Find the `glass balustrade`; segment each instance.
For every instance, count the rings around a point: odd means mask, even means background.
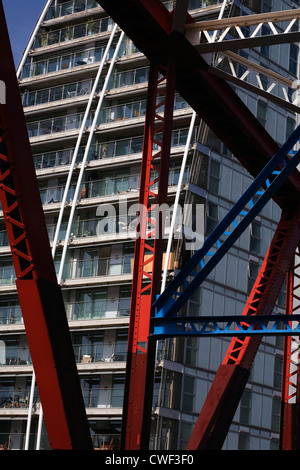
[[[102,197],[105,196],[112,196],[118,194],[133,192],[138,192],[140,184],[140,174],[136,174],[134,175],[108,176],[102,179],[85,182],[82,186],[80,193],[80,200]],[[61,186],[40,187],[40,193],[42,205],[61,202],[65,191],[65,185],[59,185]],[[170,168],[169,179],[169,186],[177,185],[179,177],[180,171],[179,167]],[[93,222],[91,222],[90,226],[87,230],[87,221],[85,225],[81,225],[81,228],[74,230],[73,233],[79,233],[83,234],[88,233],[95,235],[99,233],[93,227]],[[66,200],[69,202],[73,200],[76,188],[76,184],[74,182],[69,188]],[[187,166],[186,168],[183,182],[188,182],[188,177],[189,169]],[[157,183],[153,183],[152,188],[153,189],[157,188]],[[124,221],[119,221],[118,225],[122,225]],[[155,174],[153,174],[153,178],[155,178]]]
[[[87,363],[106,362],[120,362],[126,361],[127,355],[127,341],[123,341],[125,342],[107,343],[98,342],[94,344],[80,345],[73,344],[75,359],[76,363],[81,363],[89,364]]]
[[[35,106],[36,105],[52,103],[56,101],[79,97],[89,95],[92,89],[95,80],[84,80],[68,84],[35,91],[26,90],[26,92],[22,94],[22,101],[23,107]],[[136,69],[123,72],[115,73],[113,77],[111,77],[108,87],[109,89],[120,88],[126,86],[132,86],[141,83],[147,82],[149,67],[143,67],[145,68]],[[101,79],[96,89],[97,93],[101,91],[104,79]]]
[[[23,323],[23,321],[21,309],[19,305],[15,305],[13,306],[0,306],[0,325],[3,324],[19,324]]]
[[[7,391],[6,389],[1,389],[0,387],[0,408],[28,408],[29,406],[29,394],[27,390],[11,390]]]
[[[111,158],[129,155],[142,152],[143,144],[143,137],[134,137],[130,138],[103,142],[97,142],[91,146],[89,153],[88,160],[89,161],[106,158]],[[62,165],[66,165],[71,162],[73,155],[74,149],[66,149],[53,152],[47,152],[42,154],[38,154],[33,156],[36,169],[44,169]],[[172,136],[171,147],[185,146],[188,133],[188,128],[173,131]],[[78,152],[77,163],[80,163],[83,157],[85,148],[81,147]],[[195,140],[195,131],[192,138],[192,144]],[[1,231],[0,233],[0,247],[1,245]]]
[[[114,23],[112,19],[108,17],[97,19],[98,20],[91,19],[84,23],[76,25],[70,25],[65,28],[53,31],[48,31],[45,29],[41,29],[39,33],[37,34],[34,45],[34,48],[46,47],[51,45],[64,43],[71,40],[87,37],[92,35],[112,31]]]
[[[0,367],[8,365],[10,366],[17,365],[31,365],[32,363],[29,348],[27,347],[10,346],[6,345],[4,341],[0,340]]]
[[[92,433],[92,442],[94,450],[120,450],[120,434],[111,433],[107,432],[108,433]],[[26,433],[22,432],[0,432],[0,450],[25,450]],[[39,446],[40,450],[50,450],[47,433],[42,432],[39,434],[40,438],[40,442]],[[36,450],[36,442],[38,438],[38,434],[31,431],[29,442],[29,450]],[[39,406],[39,402],[35,405]]]
[[[43,104],[47,104],[62,100],[74,98],[82,96],[88,96],[91,92],[95,80],[90,80],[84,80],[77,82],[35,91],[31,91],[27,90],[26,92],[22,94],[22,103],[24,108]],[[97,94],[101,90],[103,80],[101,79],[96,89]]]
[[[29,123],[27,123],[27,129],[29,138],[48,135],[53,134],[80,129],[84,117],[84,113],[79,113],[77,114],[73,114],[51,118],[46,119]],[[90,114],[86,122],[86,127],[91,126],[93,119],[93,113]]]
[[[126,274],[130,274],[132,270],[131,265],[132,257],[124,257],[120,257],[115,259],[109,258],[96,258],[80,260],[74,260],[68,261],[64,263],[64,268],[62,277],[65,279],[75,279],[108,276],[121,275]],[[59,261],[56,264],[56,269],[58,272],[59,266]]]
[[[80,128],[84,117],[84,113],[79,113],[63,116],[55,117],[33,122],[27,123],[27,127],[29,138],[50,134],[74,130]],[[146,111],[146,101],[142,100],[142,101],[133,102],[121,105],[117,105],[105,108],[100,111],[98,118],[98,125],[109,123],[121,120],[143,117]],[[178,95],[175,100],[174,110],[182,109],[188,107],[187,103]],[[86,127],[90,127],[92,124],[94,116],[94,112],[90,112],[89,116],[86,123]]]
[[[46,21],[63,16],[65,16],[83,11],[100,7],[96,0],[74,0],[59,4],[55,1],[50,7],[45,18]]]
[[[12,264],[13,263],[7,262],[5,266],[4,263],[0,266],[0,285],[9,285],[14,284],[16,276],[14,268]]]
[[[70,70],[77,67],[81,67],[85,65],[89,65],[100,62],[104,56],[106,49],[106,44],[102,43],[98,45],[96,42],[96,47],[88,49],[83,49],[81,48],[74,51],[66,52],[62,55],[48,57],[35,61],[33,56],[29,57],[22,70],[21,79],[24,79],[47,74],[66,70]],[[125,37],[119,49],[119,57],[132,54],[139,52],[132,42]],[[106,60],[110,60],[114,53],[115,47],[114,43],[110,48]]]
[[[66,52],[65,54],[58,56],[44,59],[25,64],[22,71],[22,79],[46,74],[70,69],[81,66],[100,62],[105,52],[106,46],[101,46],[85,50],[81,50],[70,52]],[[114,48],[112,47],[108,56],[108,59],[112,57]]]
[[[105,318],[128,317],[130,313],[130,297],[123,297],[116,301],[116,304],[108,305],[107,299],[100,299],[92,301],[78,302],[69,303],[65,306],[68,313],[68,319],[71,321],[78,321],[98,319]]]

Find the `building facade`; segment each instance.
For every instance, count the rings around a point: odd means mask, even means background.
[[[138,200],[149,61],[119,29],[95,0],[49,1],[28,46],[19,74],[19,86],[54,260],[63,293],[77,365],[94,447],[106,449],[119,447],[120,439],[136,222],[134,208]],[[16,290],[9,246],[2,217],[0,241],[0,442],[10,449],[48,449],[48,442]],[[230,340],[190,337],[158,342],[154,386],[151,449],[184,449],[218,367],[226,352]],[[191,141],[187,140],[194,110],[177,94],[175,100],[168,196],[170,209],[177,193],[182,159],[187,148],[188,156],[180,192],[181,205],[190,201],[189,181],[193,181],[199,188],[197,201],[205,206],[205,234],[212,230],[251,183],[251,178],[225,146],[198,119],[193,129]],[[280,217],[280,210],[271,200],[185,307],[193,315],[222,315],[241,314]],[[248,383],[224,445],[224,449],[278,449],[283,345],[281,338],[267,338],[261,345]],[[236,91],[279,144],[283,143],[296,125],[296,115],[238,87]],[[243,51],[243,55],[255,62],[293,79],[298,77],[298,44],[286,44]],[[273,0],[227,2],[224,16],[272,11],[297,7],[297,2]],[[216,1],[189,0],[190,14],[197,19],[218,17],[223,3]],[[184,261],[186,252],[180,238],[174,235],[168,269],[168,281]],[[276,305],[276,312],[285,313],[285,294],[283,288]],[[171,212],[166,214],[166,233],[170,224]],[[175,2],[167,1],[166,5],[170,10]]]

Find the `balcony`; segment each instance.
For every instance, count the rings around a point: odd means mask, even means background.
[[[31,138],[59,133],[76,130],[80,129],[84,117],[84,113],[78,113],[74,114],[51,118],[33,122],[27,124],[27,127],[29,138]],[[91,113],[87,120],[86,125],[87,127],[91,126],[93,118],[93,113]]]
[[[66,51],[64,54],[52,57],[46,57],[42,60],[35,60],[33,56],[29,57],[27,62],[22,69],[21,80],[35,77],[39,78],[43,76],[49,78],[50,74],[54,74],[64,71],[68,73],[79,68],[81,71],[81,67],[100,63],[105,53],[106,45],[102,43],[93,48],[87,49],[78,48],[77,50],[69,52]],[[132,42],[126,38],[125,38],[119,50],[119,56],[129,55],[138,52]],[[106,59],[109,60],[112,58],[114,51],[114,46],[111,46],[110,50]]]
[[[68,100],[84,96],[88,97],[91,92],[94,82],[95,81],[91,79],[70,83],[65,85],[57,86],[35,91],[27,91],[21,95],[22,100],[23,108],[31,107],[35,107],[41,105],[45,105],[58,102],[56,101]],[[102,84],[100,82],[96,90],[97,94],[101,90]]]
[[[86,321],[102,319],[120,318],[129,317],[130,311],[130,304],[131,300],[130,297],[123,297],[118,300],[117,298],[115,303],[110,301],[110,303],[105,299],[98,300],[86,302],[78,302],[68,303],[66,306],[67,314],[69,321]]]
[[[57,86],[35,91],[26,90],[26,92],[22,94],[22,103],[24,108],[40,105],[45,105],[64,100],[68,100],[89,95],[92,89],[94,81],[93,79],[88,79],[66,84],[66,85]],[[147,82],[149,69],[148,66],[136,69],[115,73],[113,77],[111,77],[108,87],[112,90],[125,87],[148,83]],[[103,79],[102,78],[96,90],[97,93],[101,91],[103,83]]]
[[[94,0],[72,0],[74,1],[70,1],[57,5],[52,5],[49,10],[45,18],[46,21],[56,18],[69,15],[91,9],[99,8],[99,4]]]
[[[108,17],[99,19],[95,20],[91,19],[85,23],[67,27],[59,30],[51,31],[41,30],[39,34],[36,37],[34,45],[34,49],[54,45],[60,45],[72,40],[89,37],[93,35],[111,31],[114,23],[112,19]]]
[[[103,142],[98,142],[91,146],[87,161],[91,162],[94,161],[110,158],[127,157],[130,155],[138,154],[142,153],[143,143],[143,136],[134,137]],[[33,156],[36,170],[42,170],[67,165],[71,163],[74,151],[73,147],[68,149],[60,150],[53,152],[47,152],[39,154]],[[187,128],[172,131],[172,141],[171,143],[172,149],[185,146],[188,132]],[[77,158],[77,163],[81,163],[84,153],[84,149],[82,146],[79,150]],[[195,131],[192,140],[192,144],[195,140]],[[1,243],[1,235],[0,238],[0,246],[4,246]]]
[[[109,175],[103,179],[87,181],[81,185],[80,200],[82,201],[86,199],[95,199],[107,196],[131,194],[138,195],[140,184],[140,174],[133,174],[131,175],[125,174],[118,175]],[[61,202],[65,191],[65,185],[58,185],[60,186],[40,187],[40,193],[42,204],[45,205],[53,204]],[[169,186],[176,186],[179,178],[180,168],[178,167],[174,167],[170,169],[169,178]],[[128,232],[130,231],[129,226],[130,222],[122,221],[118,221],[118,228],[114,227],[115,233],[126,230]],[[72,202],[74,198],[76,184],[74,183],[70,185],[66,199],[67,202]],[[85,231],[82,231],[82,228],[74,226],[73,234],[86,236]],[[188,182],[189,173],[189,169],[186,168],[184,179],[184,183]],[[104,233],[96,230],[93,230],[92,234],[98,236]],[[157,183],[152,185],[152,189],[157,189]],[[124,224],[127,224],[128,228],[124,228]],[[153,179],[157,176],[153,173]],[[93,224],[91,220],[91,228]],[[90,227],[88,231],[92,230]]]
[[[94,450],[120,450],[120,434],[106,432],[102,433],[92,433],[92,441]],[[16,432],[6,433],[2,432],[0,435],[0,450],[24,450],[25,446],[26,434],[24,433]],[[49,450],[48,438],[47,434],[42,432],[41,439],[40,450]],[[30,443],[29,450],[35,450],[35,443],[37,439],[37,433],[30,433]]]

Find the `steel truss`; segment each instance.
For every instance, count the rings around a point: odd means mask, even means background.
[[[231,49],[230,41],[218,42],[217,47],[206,40],[195,47],[180,28],[173,30],[173,13],[168,13],[159,0],[129,0],[123,5],[113,0],[97,0],[100,5],[107,11],[150,61],[167,65],[172,58],[176,67],[176,89],[224,144],[228,147],[245,168],[256,178],[279,148],[225,82],[200,55],[205,52]],[[209,396],[202,411],[188,445],[188,449],[211,448],[220,448],[223,442],[249,375],[250,368],[261,340],[261,335],[238,335],[238,329],[223,363],[218,371]],[[271,196],[269,186],[266,179],[263,193],[273,198],[283,210],[283,214],[259,275],[246,305],[243,316],[270,315],[279,291],[291,263],[295,249],[300,239],[299,218],[300,214],[299,195],[299,173],[295,168]],[[127,380],[143,381],[145,402],[139,409],[143,416],[142,426],[132,421],[130,430],[133,434],[134,449],[147,446],[149,437],[151,398],[149,390],[153,384],[153,364],[155,336],[148,337],[147,371],[135,367],[135,375],[127,376]],[[178,321],[176,314],[188,299],[200,278],[194,267],[189,266],[180,279],[174,278],[172,289],[177,282],[175,292],[176,301],[165,291],[155,302],[155,307],[162,320]],[[276,17],[268,18],[274,36],[245,38],[239,33],[240,27],[236,24],[239,37],[233,47],[238,48],[265,44],[275,44],[295,40],[299,33],[289,32],[295,21],[294,10],[287,13],[293,19],[281,35],[270,22],[276,21]],[[228,230],[224,225],[214,240],[218,248],[213,254],[207,251],[209,260],[201,265],[200,274],[203,278],[214,263],[227,249],[239,230]],[[241,223],[249,223],[250,217],[249,212],[243,214],[240,206],[236,215],[243,216]],[[186,16],[186,30],[200,27],[194,24],[193,18]],[[143,311],[148,321],[148,312],[152,307],[148,304]],[[132,357],[132,339],[129,340],[128,354]],[[156,319],[151,318],[149,332],[154,328]],[[148,181],[141,177],[141,189]],[[125,395],[124,406],[127,407],[128,395]],[[273,174],[269,183],[277,179]],[[137,249],[135,256],[140,258],[140,253]],[[177,289],[183,280],[183,289]],[[156,254],[155,249],[152,256],[155,262]],[[132,305],[132,313],[138,306]],[[256,28],[256,32],[260,31],[261,25]],[[227,238],[224,243],[219,237]],[[178,0],[179,6],[184,3]],[[287,168],[281,165],[280,170]],[[241,20],[247,21],[248,17]]]
[[[238,336],[232,339],[223,362],[217,372],[189,441],[186,449],[221,449],[245,387],[256,353],[261,342],[262,336]],[[243,315],[248,316],[271,315],[278,295],[287,273],[293,261],[294,254],[300,240],[300,206],[291,214],[283,214],[259,273],[246,304]],[[245,324],[248,325],[245,317]]]
[[[0,40],[2,47],[2,54],[0,64],[0,76],[6,86],[6,103],[0,105],[0,199],[17,279],[16,284],[32,360],[44,413],[49,440],[52,449],[92,450],[92,445],[69,330],[60,286],[57,283],[55,270],[31,152],[9,40],[2,3],[0,3]]]
[[[299,418],[299,385],[300,363],[300,346],[299,335],[291,335],[285,338],[283,369],[282,392],[281,426],[280,441],[280,448],[284,450],[300,449],[300,440],[299,431],[300,427]],[[294,259],[288,273],[287,278],[286,312],[291,328],[295,327],[294,320],[300,310],[300,298],[299,294],[300,280],[300,256],[298,247],[295,253]]]
[[[298,42],[300,38],[300,31],[291,31],[293,26],[300,17],[300,9],[290,9],[292,10],[272,12],[234,17],[223,19],[203,21],[186,25],[186,36],[195,46],[199,53],[217,52],[227,50],[231,51],[243,48],[250,48],[265,45]],[[266,35],[260,33],[264,25],[268,25],[270,34]],[[250,29],[251,26],[255,26],[254,30],[247,35],[243,33],[242,28]],[[289,22],[287,26],[281,26],[287,21]],[[233,38],[238,35],[237,39]],[[212,36],[210,32],[214,33]]]
[[[163,238],[160,232],[163,226],[161,218],[154,220],[150,213],[167,201],[169,164],[175,91],[175,71],[172,62],[165,68],[155,63],[150,63],[149,84],[149,91],[146,110],[141,177],[142,183],[140,191],[138,221],[133,273],[132,294],[128,343],[128,353],[124,399],[122,430],[122,448],[134,450],[139,449],[140,445],[144,403],[147,361],[151,361],[153,354],[148,357],[148,335],[150,326],[151,304],[160,290],[163,255]],[[146,251],[151,255],[146,257]],[[158,184],[158,190],[154,189]]]

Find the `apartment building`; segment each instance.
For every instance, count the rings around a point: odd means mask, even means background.
[[[113,22],[95,0],[52,0],[40,21],[19,74],[19,85],[53,256],[63,293],[85,405],[95,448],[118,449],[120,438],[136,222],[134,210],[130,210],[138,200],[149,65],[148,60]],[[10,449],[48,449],[48,440],[14,281],[14,273],[4,222],[1,216],[0,244],[0,442]],[[216,371],[227,349],[228,340],[188,338],[159,342],[153,400],[151,449],[184,449]],[[207,235],[250,184],[251,178],[225,146],[197,119],[189,143],[188,138],[193,109],[177,94],[175,100],[168,196],[170,208],[177,193],[183,155],[188,148],[188,157],[180,190],[181,204],[191,199],[189,181],[199,186],[197,201],[205,205],[205,224]],[[270,242],[280,215],[279,209],[272,200],[188,303],[189,314],[204,315],[240,314]],[[228,449],[274,449],[278,447],[281,388],[282,340],[274,338],[263,341],[247,386],[224,446]],[[282,144],[296,124],[294,115],[250,93],[237,89],[240,96],[278,142]],[[273,70],[297,78],[298,47],[290,44],[250,50],[247,56]],[[296,2],[256,1],[228,2],[223,15],[255,13],[296,7]],[[217,18],[223,2],[215,1],[189,0],[190,13],[196,18]],[[174,236],[168,268],[168,280],[185,259],[181,241]],[[284,288],[276,306],[278,313],[284,313]],[[171,10],[174,1],[163,2]],[[166,216],[167,231],[172,212]]]

